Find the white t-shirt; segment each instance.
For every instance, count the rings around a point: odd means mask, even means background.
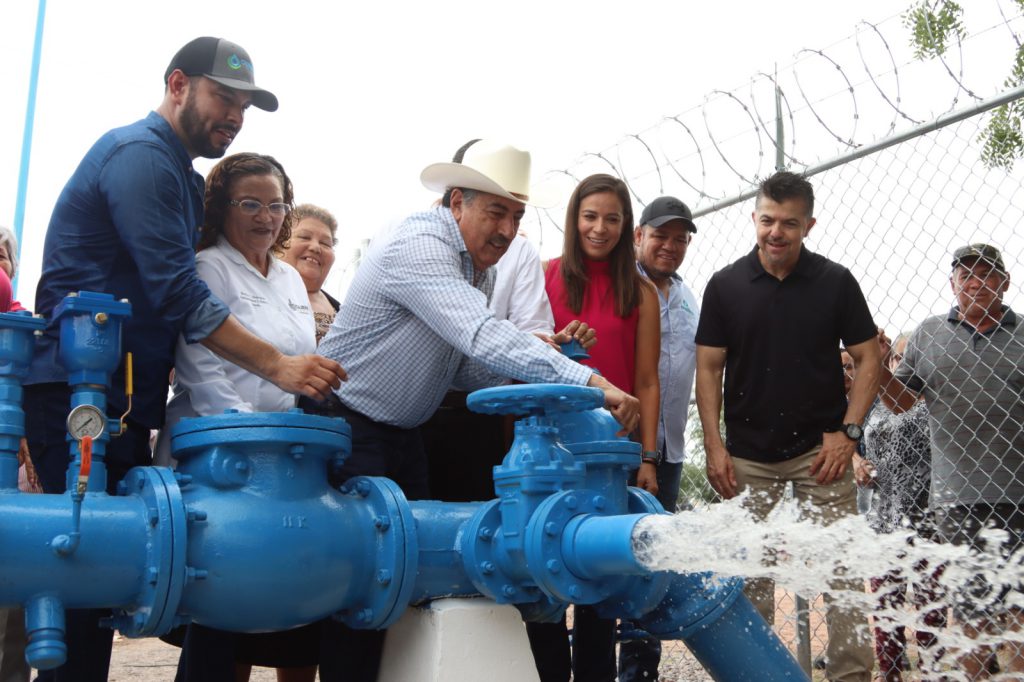
[[[554,321],[545,286],[545,281],[538,251],[528,239],[518,235],[510,244],[508,249],[495,266],[496,276],[490,307],[498,320],[509,320],[521,331],[549,334],[553,333]]]
[[[245,328],[287,355],[307,354],[315,351],[315,323],[305,286],[295,268],[272,257],[266,278],[241,255],[224,238],[217,244],[198,253],[195,268],[213,294],[227,305],[235,317]],[[220,414],[228,408],[246,412],[271,412],[284,411],[296,405],[296,396],[218,356],[199,343],[188,344],[179,336],[175,359],[175,377],[172,387],[173,395],[167,407],[166,423],[157,446],[156,463],[162,465],[170,463],[168,430],[182,418]]]

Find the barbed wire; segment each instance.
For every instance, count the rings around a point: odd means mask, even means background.
[[[983,137],[990,110],[1024,96],[1024,87],[1006,91],[1003,82],[1011,68],[1024,24],[1018,2],[1012,11],[998,0],[989,0],[987,18],[981,11],[986,3],[973,2],[968,11],[979,20],[939,58],[922,61],[913,58],[908,29],[897,16],[878,23],[860,22],[850,37],[827,47],[797,50],[793,63],[780,70],[760,69],[738,88],[710,90],[694,108],[662,117],[647,128],[621,136],[611,145],[581,154],[572,164],[547,172],[546,179],[566,183],[565,200],[576,183],[593,172],[611,172],[627,182],[634,202],[634,216],[657,195],[676,195],[692,208],[699,228],[679,273],[699,299],[711,274],[749,252],[754,242],[749,203],[758,182],[781,165],[809,175],[815,188],[817,225],[806,240],[810,249],[848,267],[861,286],[876,322],[892,335],[913,329],[930,314],[946,314],[952,304],[949,275],[952,250],[969,243],[988,242],[1002,249],[1008,271],[1015,274],[1024,257],[1024,162],[1012,169],[987,167],[982,159]],[[716,497],[706,479],[699,435],[690,440],[680,497],[700,509]],[[565,201],[558,207],[532,211],[523,226],[531,236],[540,236],[542,256],[554,256],[560,248]],[[800,608],[794,594],[786,594],[778,601],[780,633],[795,652],[801,649],[793,626]],[[827,637],[820,602],[811,609],[811,641],[801,648],[806,656],[823,651]],[[670,680],[684,653],[682,647],[665,643],[661,675]],[[1016,285],[1013,279],[1006,301],[1012,305]]]
[[[1008,74],[1024,20],[1016,3],[1010,12],[1000,0],[989,0],[987,15],[981,2],[972,4],[970,11],[981,18],[964,39],[956,38],[942,55],[924,62],[913,57],[908,30],[897,15],[879,24],[861,21],[850,36],[824,49],[807,47],[795,52],[793,63],[772,75],[757,70],[745,85],[729,90],[716,89],[706,94],[700,104],[684,112],[668,115],[644,130],[624,134],[618,141],[598,151],[584,151],[572,164],[548,172],[577,182],[592,172],[611,172],[625,180],[639,209],[655,196],[676,191],[695,208],[749,188],[774,169],[777,146],[774,129],[781,112],[776,111],[776,96],[780,104],[784,135],[781,155],[789,169],[804,170],[830,157],[893,134],[900,126],[916,126],[959,108],[964,96],[974,103],[997,91],[999,83],[992,81],[994,71]],[[527,219],[531,233],[561,232],[565,202],[551,208],[534,210]],[[995,65],[976,56],[994,54],[993,41],[1006,43],[1006,58]]]

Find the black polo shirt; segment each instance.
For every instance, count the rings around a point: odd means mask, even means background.
[[[779,462],[798,456],[821,442],[823,429],[839,427],[847,407],[839,342],[849,346],[867,341],[876,335],[876,328],[858,283],[846,268],[802,247],[795,270],[782,281],[767,273],[759,261],[757,246],[752,252],[713,275],[704,294],[696,340],[698,345],[727,348],[724,384],[724,408],[727,448],[732,456],[763,462]]]

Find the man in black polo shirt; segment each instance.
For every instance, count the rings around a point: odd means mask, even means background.
[[[761,183],[752,215],[758,244],[751,253],[713,275],[705,291],[697,335],[696,400],[703,428],[709,482],[727,500],[746,487],[752,492],[745,503],[755,516],[763,519],[782,496],[787,482],[792,481],[797,500],[810,506],[823,524],[856,513],[856,490],[850,464],[866,414],[879,388],[880,353],[875,326],[859,286],[848,269],[804,248],[802,242],[815,223],[813,188],[803,176],[781,171]],[[829,636],[825,671],[829,680],[870,680],[873,659],[864,616],[857,611],[830,605],[827,616]],[[774,586],[770,580],[749,580],[746,592],[767,622],[774,622]],[[841,342],[854,360],[856,371],[848,402],[844,389]],[[863,580],[834,582],[833,587],[863,591]],[[719,435],[719,417],[724,397],[726,441]]]

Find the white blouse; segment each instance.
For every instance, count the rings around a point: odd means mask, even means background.
[[[197,272],[215,296],[225,303],[239,322],[251,332],[287,355],[307,354],[315,351],[315,321],[304,284],[294,267],[272,257],[266,278],[222,238],[219,243],[200,252],[196,259]],[[169,461],[169,429],[182,418],[220,414],[228,408],[244,412],[271,412],[284,411],[296,405],[296,396],[218,356],[199,343],[189,344],[179,337],[176,350],[173,395],[167,407],[166,423],[157,448],[157,463],[166,465]]]

